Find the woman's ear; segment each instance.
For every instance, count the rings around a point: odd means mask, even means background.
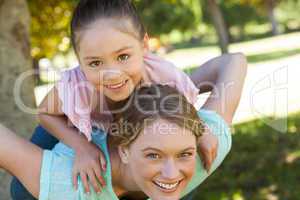
[[[144,36],[143,43],[144,53],[148,53],[149,51],[149,37],[147,33],[146,32]]]
[[[121,160],[124,164],[128,164],[129,160],[129,151],[128,147],[123,145],[119,145],[118,148],[118,152]]]

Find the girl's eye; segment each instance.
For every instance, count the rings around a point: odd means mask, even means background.
[[[154,160],[158,159],[161,157],[159,155],[154,153],[151,153],[145,156],[148,158]]]
[[[98,66],[103,65],[103,62],[102,61],[93,61],[89,63],[89,66],[93,68],[100,67]]]
[[[118,57],[118,61],[122,62],[128,60],[130,56],[127,54],[123,54]]]

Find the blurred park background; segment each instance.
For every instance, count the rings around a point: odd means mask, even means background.
[[[247,57],[249,64],[249,69],[241,102],[234,120],[233,133],[233,146],[230,154],[220,168],[200,186],[194,199],[207,200],[295,200],[300,199],[300,94],[299,90],[300,58],[300,0],[134,0],[151,38],[150,44],[152,51],[156,52],[172,62],[187,73],[191,73],[194,68],[223,53],[243,52]],[[34,115],[21,111],[18,102],[22,102],[29,107],[33,107],[39,103],[47,92],[60,77],[60,72],[76,66],[77,60],[70,45],[69,24],[72,11],[78,0],[0,0],[0,122],[4,124],[26,138],[30,137],[33,130],[37,123]],[[0,200],[8,200],[10,177],[0,169]],[[15,98],[14,85],[23,78],[27,81],[22,81],[20,93],[21,98]],[[205,99],[206,95],[200,95],[198,107]],[[32,71],[34,75],[24,78],[24,73]]]

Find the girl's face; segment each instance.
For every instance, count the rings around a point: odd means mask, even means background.
[[[163,119],[158,119],[143,130],[134,142],[130,144],[126,151],[128,155],[128,165],[131,174],[138,188],[153,200],[178,200],[181,193],[191,179],[195,171],[196,153],[196,137],[189,131]]]
[[[93,84],[97,90],[103,92],[105,96],[114,101],[120,101],[128,98],[135,88],[143,78],[144,68],[143,56],[147,51],[147,47],[146,43],[139,39],[134,29],[129,20],[123,19],[119,22],[114,19],[99,19],[77,34],[78,41],[79,41],[77,50],[81,68],[89,82]]]

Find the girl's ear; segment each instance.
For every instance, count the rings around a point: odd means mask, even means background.
[[[144,53],[148,53],[149,51],[149,37],[147,33],[144,35],[143,43]]]
[[[119,145],[118,148],[118,152],[122,162],[125,164],[128,164],[129,160],[129,152],[128,147],[123,145]]]

